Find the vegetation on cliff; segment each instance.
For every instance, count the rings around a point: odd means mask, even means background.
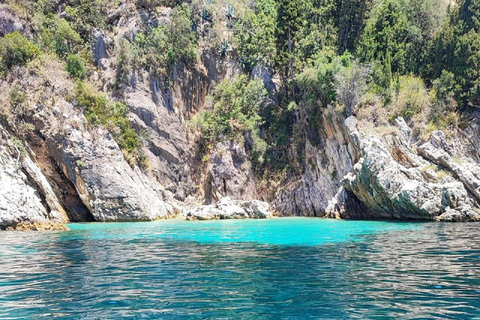
[[[241,70],[240,75],[225,80],[210,90],[210,104],[195,117],[199,130],[201,151],[206,152],[219,141],[233,139],[244,142],[258,171],[289,167],[294,175],[304,169],[304,145],[306,140],[316,144],[319,110],[333,104],[345,116],[353,115],[377,125],[385,124],[402,115],[414,128],[418,137],[425,137],[436,128],[453,129],[463,124],[470,111],[480,106],[480,5],[477,0],[448,1],[444,0],[208,0],[201,1],[141,0],[130,2],[79,0],[53,1],[7,1],[6,7],[26,22],[24,31],[4,34],[0,39],[0,74],[4,78],[14,66],[25,65],[43,53],[51,54],[64,61],[66,69],[72,78],[91,83],[107,95],[88,93],[86,84],[79,84],[74,95],[91,123],[106,126],[128,156],[137,155],[141,140],[138,133],[130,126],[126,107],[122,104],[124,84],[131,83],[131,74],[145,72],[163,81],[162,88],[167,92],[174,78],[175,67],[180,65],[188,70],[198,70],[202,57],[214,55],[219,63],[233,63]],[[132,12],[139,15],[144,25],[114,40],[116,79],[115,87],[100,87],[95,79],[99,70],[90,51],[96,40],[93,34],[95,29],[112,30],[121,15],[128,17]],[[154,18],[149,14],[161,11],[167,19]]]

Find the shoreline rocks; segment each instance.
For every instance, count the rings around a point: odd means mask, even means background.
[[[200,206],[183,212],[186,220],[211,220],[234,219],[267,219],[272,217],[273,215],[269,209],[270,205],[268,203],[257,200],[246,201],[238,200],[233,200],[228,197],[226,197],[214,204]]]
[[[66,225],[62,223],[50,222],[21,222],[13,226],[7,227],[6,230],[9,231],[68,231],[70,230]]]

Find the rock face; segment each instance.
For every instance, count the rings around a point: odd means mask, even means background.
[[[54,226],[60,226],[67,221],[67,217],[61,212],[54,210],[59,209],[63,211],[62,207],[57,207],[51,202],[46,203],[43,198],[39,189],[32,177],[23,171],[23,162],[29,162],[28,172],[32,173],[33,169],[37,173],[39,172],[38,167],[32,164],[28,155],[21,155],[19,149],[7,144],[8,138],[5,134],[1,134],[2,141],[0,141],[0,229],[35,229],[28,226],[42,224],[45,228],[54,228]],[[50,188],[47,181],[44,188]],[[39,180],[44,178],[38,176]],[[54,207],[49,207],[52,203]]]
[[[106,130],[102,128],[96,128],[90,131],[82,132],[73,130],[60,144],[58,140],[48,141],[56,160],[60,163],[65,175],[73,182],[81,199],[92,214],[96,221],[129,221],[152,220],[168,217],[174,213],[173,208],[162,201],[163,197],[160,190],[155,190],[153,186],[149,184],[149,179],[140,172],[132,169],[125,160],[118,146]]]
[[[318,126],[321,130],[318,135],[318,141],[314,144],[308,139],[306,145],[306,162],[305,171],[301,177],[290,181],[278,191],[274,203],[276,212],[280,215],[313,216],[324,216],[329,202],[336,194],[343,176],[349,172],[358,157],[357,144],[352,141],[347,128],[344,123],[344,119],[336,114],[335,110],[331,108],[323,110],[321,121]]]
[[[184,212],[184,215],[187,220],[207,220],[230,219],[246,219],[244,218],[262,219],[271,218],[272,214],[269,209],[269,204],[265,202],[254,200],[250,201],[232,200],[227,196],[220,201],[214,204],[210,205],[201,206]]]
[[[343,121],[341,117],[336,117],[328,110],[323,113],[320,148],[315,148],[307,141],[307,165],[301,178],[288,185],[277,193],[274,209],[281,215],[289,215],[292,211],[295,215],[318,216],[352,219],[411,219],[453,221],[480,220],[479,204],[480,200],[480,166],[476,154],[469,145],[477,143],[479,139],[457,139],[452,143],[448,143],[444,133],[440,131],[432,132],[430,140],[424,143],[417,141],[404,119],[398,118],[395,125],[388,128],[360,127],[358,121],[352,116]],[[470,130],[477,130],[474,124]],[[370,132],[372,128],[379,131]]]
[[[110,57],[107,51],[107,39],[102,30],[95,30],[93,36],[95,40],[94,44],[93,51],[95,62],[96,65],[98,66],[101,59],[105,59]]]
[[[244,147],[237,142],[233,141],[226,141],[217,144],[211,155],[208,170],[208,175],[205,196],[206,202],[214,202],[224,197],[230,197],[239,200],[245,200],[258,198],[254,177],[252,170],[251,165]]]
[[[364,134],[358,130],[354,121],[349,128],[349,133],[352,137],[351,141],[360,141],[361,157],[350,172],[343,179],[342,188],[332,202],[327,211],[329,215],[344,218],[386,218],[456,221],[479,220],[478,200],[476,192],[478,187],[478,164],[464,158],[465,163],[457,166],[445,150],[447,146],[443,132],[433,132],[429,141],[416,147],[410,131],[405,125],[403,119],[397,119],[398,130],[382,138]],[[356,207],[350,204],[357,203]]]
[[[418,141],[406,121],[399,117],[392,126],[382,127],[361,123],[353,116],[346,118],[332,108],[319,110],[311,129],[305,130],[304,146],[291,146],[291,152],[303,154],[292,164],[301,168],[287,178],[277,190],[254,174],[245,143],[232,141],[218,142],[203,160],[196,157],[195,134],[188,123],[198,112],[207,109],[207,98],[220,81],[233,78],[241,72],[238,60],[219,56],[215,50],[200,42],[198,64],[188,67],[182,60],[169,66],[167,75],[149,73],[141,68],[132,68],[119,83],[115,48],[123,40],[133,42],[138,33],[169,24],[173,9],[165,7],[154,12],[139,11],[126,2],[108,16],[108,29],[95,31],[92,51],[97,67],[89,78],[97,88],[111,94],[110,99],[125,102],[130,125],[142,136],[144,153],[150,166],[141,168],[129,164],[119,147],[106,128],[89,124],[80,108],[72,98],[73,81],[64,71],[64,65],[54,59],[43,61],[33,68],[24,67],[14,68],[8,78],[0,82],[0,106],[0,125],[23,138],[26,151],[24,156],[18,158],[12,145],[0,140],[0,228],[35,229],[62,228],[62,223],[68,221],[139,221],[173,217],[182,211],[187,219],[267,218],[271,215],[269,204],[253,199],[272,199],[272,211],[281,216],[310,216],[361,219],[393,218],[455,221],[480,220],[480,122],[471,121],[467,129],[456,131],[451,139],[439,131],[432,133],[428,141]],[[279,85],[271,70],[257,65],[250,76],[261,80],[268,91],[274,96]],[[28,97],[23,115],[15,120],[8,93],[15,87],[20,88]],[[24,28],[18,19],[0,5],[0,35]],[[311,120],[300,114],[296,114],[296,122]],[[29,134],[20,133],[19,127],[24,124]],[[181,209],[188,206],[197,208],[185,211]]]
[[[6,9],[1,7],[1,4],[0,6],[0,37],[4,36],[6,34],[16,31],[20,32],[24,30],[23,26],[19,20]]]
[[[91,217],[97,221],[141,221],[172,217],[177,212],[164,201],[164,190],[157,180],[143,172],[137,167],[132,168],[126,160],[120,149],[108,131],[102,127],[89,125],[81,110],[65,100],[64,95],[72,90],[71,83],[63,72],[45,73],[47,79],[26,73],[16,75],[17,81],[16,85],[40,93],[39,101],[46,102],[32,107],[30,119],[38,133],[38,144],[43,144],[47,153],[61,173],[74,188],[78,198]],[[48,206],[57,207],[58,203],[66,204],[62,196],[63,190],[56,188],[40,188]],[[0,84],[5,92],[9,91],[7,82]],[[61,70],[58,65],[47,65],[48,68]],[[37,179],[39,185],[44,185],[45,180]],[[69,211],[75,210],[75,205],[69,205]],[[89,219],[80,215],[81,221]],[[77,216],[83,212],[77,209]],[[35,177],[37,173],[28,171]],[[52,101],[51,96],[59,97]]]

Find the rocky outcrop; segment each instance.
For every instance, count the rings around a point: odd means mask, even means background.
[[[35,128],[37,137],[45,146],[48,157],[53,160],[61,173],[73,186],[79,198],[95,221],[141,221],[172,217],[177,214],[173,207],[164,201],[164,190],[155,178],[148,175],[135,166],[130,166],[118,145],[107,130],[102,127],[89,125],[81,110],[65,100],[65,95],[73,90],[71,82],[63,72],[52,73],[46,72],[45,77],[31,76],[28,72],[16,75],[17,80],[16,85],[23,88],[27,88],[27,93],[32,95],[38,93],[38,104],[29,108],[29,119]],[[66,199],[57,193],[63,190],[45,188],[44,196],[46,201],[53,206],[57,205],[57,199]],[[47,67],[57,70],[62,70],[54,61],[47,63]],[[0,84],[4,90],[8,92],[8,82]],[[38,184],[41,185],[45,182],[38,178]],[[32,171],[32,178],[37,175]]]
[[[51,188],[38,169],[32,162],[27,153],[22,154],[21,148],[17,147],[8,141],[9,137],[4,133],[0,133],[1,138],[0,145],[0,229],[36,229],[27,227],[30,225],[42,225],[46,228],[50,228],[57,229],[62,228],[67,219],[62,207],[55,204],[55,197],[47,192]],[[41,189],[36,183],[41,183]],[[42,190],[47,197],[42,196]],[[48,201],[44,200],[48,197]]]
[[[100,60],[105,59],[109,58],[109,54],[107,50],[107,43],[111,42],[111,40],[106,37],[103,31],[98,29],[96,30],[95,30],[93,34],[93,38],[95,39],[93,46],[93,52],[95,63],[98,67]]]
[[[459,139],[463,132],[458,132],[455,141],[449,144],[445,135],[442,131],[432,132],[430,140],[424,143],[417,140],[404,119],[398,118],[392,126],[383,128],[361,124],[352,116],[345,120],[335,115],[333,109],[326,109],[323,114],[319,135],[320,143],[316,149],[307,139],[306,148],[306,163],[304,172],[300,179],[291,182],[278,192],[274,204],[279,215],[293,215],[315,216],[352,219],[412,219],[454,221],[480,220],[480,167],[469,145],[477,143],[475,139]]]
[[[25,29],[24,28],[22,24],[18,18],[11,14],[7,8],[2,8],[2,6],[0,3],[0,37],[5,36],[3,35],[16,31],[21,32]]]
[[[184,211],[184,215],[187,220],[207,220],[230,219],[243,219],[247,218],[258,219],[263,219],[270,218],[273,216],[269,209],[269,205],[268,203],[256,200],[249,201],[233,200],[228,197],[226,197],[214,204],[202,206],[192,209]]]
[[[54,136],[47,141],[55,158],[60,165],[64,173],[74,184],[80,197],[93,216],[96,221],[131,221],[152,220],[169,217],[174,214],[173,208],[162,201],[163,198],[160,189],[156,189],[152,182],[138,170],[133,170],[125,160],[123,155],[117,144],[105,129],[98,127],[88,131],[82,132],[78,130],[72,130],[69,135],[61,138]]]
[[[446,169],[450,172],[461,182],[471,195],[473,197],[480,203],[480,167],[477,163],[470,159],[465,157],[454,159],[452,155],[448,153],[449,148],[446,142],[445,134],[441,131],[436,131],[431,134],[430,141],[420,146],[418,149],[419,154],[433,163]]]
[[[323,109],[318,127],[319,131],[315,142],[307,140],[305,148],[305,171],[301,177],[288,181],[277,193],[274,202],[275,210],[279,215],[312,216],[323,217],[329,202],[336,194],[343,176],[349,172],[355,163],[359,153],[356,141],[351,141],[352,137],[348,134],[348,130],[343,118],[337,114],[333,108]]]
[[[466,159],[463,165],[455,164],[445,149],[447,146],[443,132],[433,132],[429,141],[417,147],[411,133],[402,118],[396,121],[398,130],[382,137],[362,133],[353,122],[348,128],[353,141],[359,141],[362,156],[349,173],[342,179],[342,188],[331,202],[327,212],[331,216],[359,219],[364,218],[441,220],[450,221],[480,220],[480,215],[476,193],[478,186],[478,165]],[[353,201],[358,206],[351,206]]]
[[[258,198],[255,181],[250,162],[244,147],[237,142],[233,141],[225,141],[217,144],[211,154],[208,169],[208,176],[206,184],[205,201],[209,203],[217,201],[224,197],[228,197],[239,200],[246,200]]]

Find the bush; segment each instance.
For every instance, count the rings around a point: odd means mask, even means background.
[[[91,30],[94,28],[104,28],[105,24],[105,20],[107,16],[107,12],[109,1],[103,0],[69,0],[65,10],[68,15],[73,27],[78,34],[87,42],[90,38]],[[110,2],[114,4],[115,0]]]
[[[398,90],[396,100],[392,105],[393,109],[393,116],[401,116],[408,120],[422,111],[429,111],[431,107],[431,101],[430,96],[426,89],[425,85],[422,79],[414,76],[403,76],[398,79]]]
[[[15,114],[19,116],[24,116],[26,107],[25,103],[28,97],[26,93],[15,86],[11,91],[9,97],[12,110],[14,110]]]
[[[349,65],[351,66],[341,68],[339,72],[335,75],[336,85],[336,95],[337,101],[341,103],[345,108],[347,116],[351,115],[354,107],[355,107],[361,98],[367,91],[367,80],[370,72],[369,68],[359,65],[356,61]]]
[[[232,139],[240,140],[245,139],[251,147],[251,156],[254,161],[260,164],[263,162],[263,158],[267,145],[260,137],[259,132],[259,127],[262,123],[261,118],[258,114],[260,108],[266,101],[267,93],[261,82],[257,80],[250,81],[244,76],[239,76],[232,82],[226,80],[218,84],[213,94],[213,108],[199,114],[196,120],[196,124],[200,127],[202,135],[202,145],[204,149],[208,149],[214,144],[220,141]]]
[[[6,35],[0,39],[0,74],[10,69],[16,65],[24,65],[33,59],[41,53],[37,46],[27,39],[25,36],[18,32],[14,32]]]
[[[196,62],[197,58],[198,43],[196,35],[192,30],[191,11],[186,5],[181,5],[176,7],[173,11],[171,22],[168,26],[161,26],[152,30],[147,34],[137,34],[135,41],[135,48],[132,48],[135,53],[138,57],[140,64],[149,69],[151,72],[163,75],[168,75],[172,64],[178,61],[182,61],[190,65]],[[128,47],[124,44],[124,49]]]
[[[117,78],[117,82],[123,82],[127,80],[128,75],[135,66],[137,62],[137,52],[135,48],[129,41],[125,39],[121,39],[116,49],[116,56]]]
[[[277,13],[277,3],[273,0],[260,0],[255,3],[255,10],[247,10],[245,14],[234,27],[234,39],[238,50],[239,58],[242,63],[245,70],[249,72],[258,64],[269,67],[273,67],[274,59],[276,55],[275,36]]]
[[[66,69],[68,73],[69,73],[71,77],[76,78],[82,80],[86,78],[87,72],[83,59],[78,55],[74,54],[72,54],[67,56]]]
[[[296,86],[300,89],[303,102],[306,107],[314,107],[318,106],[325,107],[330,103],[336,99],[336,82],[335,75],[343,68],[349,66],[351,59],[350,55],[347,53],[341,56],[337,56],[333,51],[326,50],[319,53],[318,57],[314,63],[313,67],[307,67],[295,78]]]
[[[59,57],[64,58],[69,53],[76,52],[79,46],[82,42],[80,35],[72,28],[67,20],[60,18],[53,14],[49,14],[43,22],[40,40],[40,42],[44,49],[51,50],[55,52]]]

